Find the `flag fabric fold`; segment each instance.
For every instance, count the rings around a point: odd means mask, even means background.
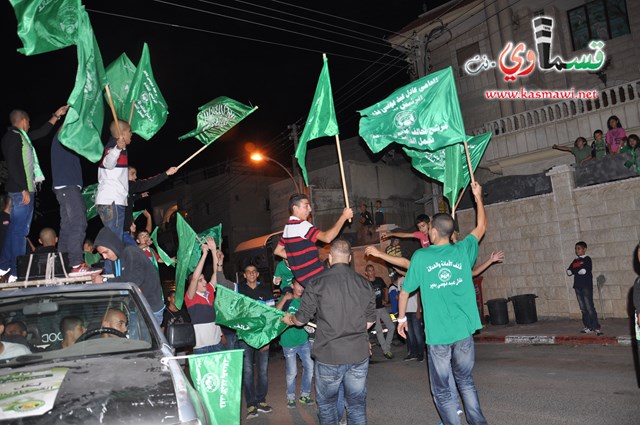
[[[216,294],[214,306],[216,311],[216,323],[234,329],[239,339],[243,340],[253,348],[258,349],[264,346],[286,330],[287,325],[279,320],[286,314],[284,312],[219,285],[216,288]]]
[[[131,128],[132,132],[147,140],[153,137],[162,127],[166,122],[168,114],[168,106],[155,80],[151,66],[149,49],[147,43],[144,43],[142,54],[131,83],[126,104],[129,108],[133,108],[133,116],[131,122]],[[129,114],[122,118],[129,120]]]
[[[227,97],[221,96],[200,107],[197,116],[197,128],[186,134],[179,137],[179,141],[190,137],[194,137],[206,145],[213,142],[257,109],[257,107],[250,107]]]
[[[99,48],[87,14],[83,7],[81,14],[81,18],[78,30],[77,50],[78,54],[78,67],[74,88],[67,102],[69,107],[65,120],[59,135],[60,142],[65,146],[95,163],[101,159],[104,147],[101,140],[101,136],[104,120],[104,106],[101,93],[106,84],[106,73]]]
[[[119,118],[128,122],[131,114],[131,104],[127,102],[133,78],[136,71],[136,67],[126,54],[122,53],[119,57],[110,64],[106,69],[106,77],[109,84],[110,91],[116,114]],[[105,92],[105,99],[108,104],[108,99]]]
[[[359,133],[373,152],[378,153],[393,142],[415,149],[434,151],[465,140],[465,133],[452,68],[448,68],[432,73],[397,90],[384,100],[360,111]]]
[[[86,211],[86,217],[87,221],[97,216],[98,214],[96,208],[95,201],[98,185],[97,183],[84,187],[81,192],[82,197],[85,205]]]
[[[334,136],[339,134],[339,130],[336,117],[328,66],[328,60],[326,56],[323,59],[323,65],[317,85],[310,111],[307,118],[303,132],[299,140],[295,155],[297,159],[303,175],[305,183],[308,187],[308,179],[306,167],[306,162],[307,144],[311,140],[327,136]]]
[[[219,352],[188,356],[190,374],[195,387],[200,394],[207,410],[210,425],[240,424],[243,357],[243,350],[230,350]]]
[[[75,44],[80,24],[81,0],[9,0],[14,10],[18,24],[17,33],[24,46],[17,51],[27,56],[44,53],[64,48]]]
[[[169,256],[159,245],[157,239],[158,226],[156,226],[150,236],[156,248],[158,255],[162,260],[166,266],[171,266],[175,267],[176,264],[172,257]]]
[[[434,152],[403,148],[404,152],[410,157],[413,168],[431,178],[444,184],[443,196],[448,199],[451,207],[455,206],[460,190],[468,185],[470,181],[470,176],[463,143],[451,145]],[[480,162],[488,144],[491,138],[491,132],[476,136],[466,136],[472,167],[474,172]]]

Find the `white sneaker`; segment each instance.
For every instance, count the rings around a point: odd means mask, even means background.
[[[17,277],[18,276],[10,275],[8,279],[8,283],[16,282],[18,280]]]
[[[4,276],[7,272],[8,273],[10,269],[0,269],[0,276]]]

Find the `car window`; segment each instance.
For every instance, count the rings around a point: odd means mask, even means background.
[[[0,354],[0,367],[11,365],[12,361],[25,362],[66,358],[81,355],[98,355],[155,348],[157,344],[149,327],[152,319],[144,313],[143,308],[129,290],[80,290],[74,291],[56,292],[45,294],[36,293],[22,294],[15,290],[15,296],[0,296],[0,311],[5,323],[22,322],[27,331],[25,336],[0,336],[5,349]],[[32,356],[24,356],[30,352]]]

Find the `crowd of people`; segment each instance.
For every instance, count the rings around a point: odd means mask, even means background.
[[[575,158],[576,165],[583,166],[589,161],[611,155],[620,155],[625,156],[624,166],[635,171],[640,175],[640,168],[637,157],[640,138],[638,135],[634,134],[627,135],[622,124],[617,116],[613,115],[607,119],[607,130],[606,135],[600,128],[594,131],[591,146],[589,146],[586,138],[581,136],[576,139],[573,147],[564,146],[555,144],[551,148],[571,153]]]

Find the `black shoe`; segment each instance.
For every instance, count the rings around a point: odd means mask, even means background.
[[[410,354],[406,356],[403,360],[403,361],[407,361],[416,360],[417,358],[418,357]]]
[[[257,411],[259,412],[268,413],[272,412],[272,407],[270,406],[265,402],[260,402],[259,404],[258,402]]]
[[[424,362],[424,357],[422,356],[420,356],[416,358],[417,361],[421,363]]]

